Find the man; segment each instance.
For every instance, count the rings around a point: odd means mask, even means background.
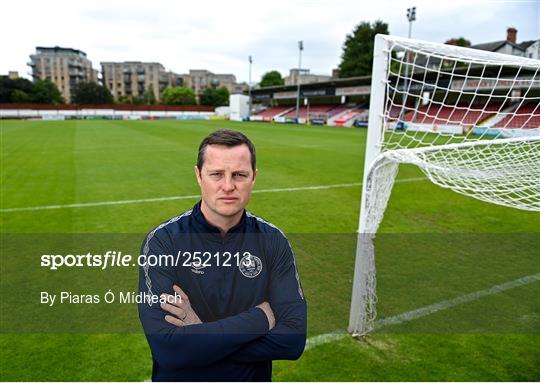
[[[161,260],[174,259],[175,264],[144,265],[140,270],[139,291],[150,297],[160,297],[160,301],[149,299],[139,305],[139,315],[152,352],[154,381],[271,381],[272,359],[297,359],[303,351],[306,338],[306,304],[297,271],[293,253],[288,241],[279,229],[245,210],[256,178],[256,153],[252,142],[240,132],[222,129],[210,134],[200,144],[195,174],[201,190],[201,200],[193,208],[153,229],[143,243],[142,252],[146,257],[154,255]]]

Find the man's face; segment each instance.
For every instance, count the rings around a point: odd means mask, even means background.
[[[210,145],[206,147],[203,164],[201,171],[195,166],[195,171],[201,190],[202,202],[210,213],[216,218],[232,218],[241,213],[249,201],[252,189],[255,182],[255,173],[252,169],[251,164],[251,155],[248,146],[244,144],[233,147],[229,147],[221,145]]]

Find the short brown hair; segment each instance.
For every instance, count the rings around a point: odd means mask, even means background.
[[[256,165],[256,153],[254,145],[249,139],[249,138],[240,132],[227,129],[220,129],[205,137],[199,146],[197,162],[197,167],[200,171],[203,165],[205,152],[208,145],[222,145],[230,148],[233,147],[245,144],[248,148],[250,152],[252,169],[255,173]]]

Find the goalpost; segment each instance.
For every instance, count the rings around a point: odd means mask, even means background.
[[[527,58],[378,34],[375,39],[369,120],[352,297],[348,331],[354,335],[365,335],[374,329],[376,314],[376,282],[374,238],[384,213],[399,166],[404,163],[417,165],[430,181],[437,185],[486,202],[531,211],[540,211],[540,61]]]

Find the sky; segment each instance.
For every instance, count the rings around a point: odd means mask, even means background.
[[[329,75],[339,64],[345,38],[359,22],[381,20],[389,25],[390,34],[406,37],[408,33],[407,8],[413,6],[417,7],[417,18],[412,27],[412,38],[437,42],[463,36],[475,44],[506,39],[506,29],[511,26],[518,30],[517,42],[540,38],[540,0],[506,1],[484,0],[406,0],[378,0],[372,1],[350,0],[239,0],[235,1],[185,0],[167,1],[163,0],[129,1],[102,0],[80,1],[72,0],[22,1],[6,0],[2,5],[0,12],[0,29],[2,56],[0,60],[0,75],[15,69],[22,77],[30,77],[29,57],[37,46],[58,46],[79,49],[85,52],[95,68],[99,70],[101,61],[145,61],[160,62],[166,69],[185,74],[191,69],[206,69],[216,73],[233,73],[239,81],[249,81],[249,55],[253,57],[252,82],[257,82],[266,71],[277,70],[285,77],[291,68],[298,67],[298,41],[303,40],[302,67],[310,69],[311,73]]]

